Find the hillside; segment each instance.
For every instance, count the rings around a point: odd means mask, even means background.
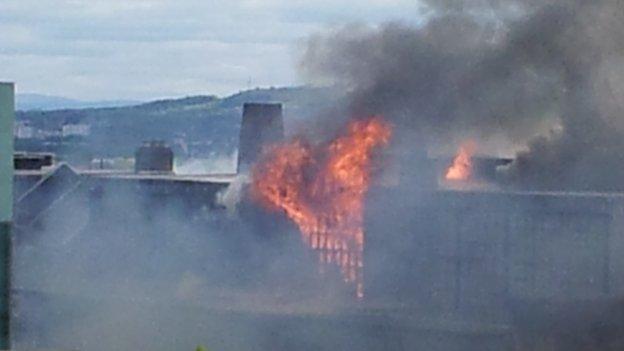
[[[73,123],[90,124],[92,134],[75,142],[41,143],[36,141],[18,140],[17,145],[18,149],[35,151],[53,151],[63,155],[74,156],[78,153],[83,160],[98,157],[127,156],[132,154],[137,146],[144,140],[161,139],[183,150],[186,154],[201,153],[231,154],[236,150],[238,143],[238,135],[243,102],[280,102],[284,104],[285,122],[287,126],[299,120],[307,119],[333,104],[339,98],[328,88],[294,87],[296,88],[283,88],[257,89],[242,92],[225,98],[219,98],[215,96],[197,96],[155,101],[132,106],[42,111],[17,111],[17,121],[27,121],[35,128],[41,130],[59,130],[64,123]]]

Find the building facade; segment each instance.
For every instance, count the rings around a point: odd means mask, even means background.
[[[13,173],[13,140],[14,102],[14,85],[11,83],[0,83],[0,349],[10,349],[10,278],[12,213],[13,199],[12,195]]]

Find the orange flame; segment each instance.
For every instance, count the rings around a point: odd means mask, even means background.
[[[446,180],[462,181],[466,181],[471,177],[472,171],[472,157],[476,148],[475,144],[473,142],[469,142],[464,144],[459,148],[458,152],[453,161],[453,163],[448,169],[445,176]]]
[[[374,149],[388,144],[391,134],[391,126],[378,116],[349,123],[346,133],[325,146],[312,146],[301,139],[296,139],[270,147],[261,161],[252,169],[252,196],[269,208],[284,211],[289,218],[296,223],[300,230],[304,241],[313,249],[318,251],[321,264],[333,264],[339,267],[346,282],[354,283],[357,297],[363,298],[363,261],[364,233],[363,226],[364,198],[370,184],[371,157]]]

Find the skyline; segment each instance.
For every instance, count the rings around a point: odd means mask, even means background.
[[[305,83],[297,74],[296,66],[299,51],[308,36],[351,23],[374,25],[393,20],[413,23],[422,17],[423,9],[420,4],[405,0],[327,1],[243,0],[227,2],[191,0],[137,0],[133,1],[113,0],[43,0],[6,0],[0,3],[0,29],[4,34],[0,40],[0,81],[16,82],[18,94],[31,93],[58,96],[81,100],[144,100],[202,94],[227,95],[251,88],[260,87],[301,85]]]

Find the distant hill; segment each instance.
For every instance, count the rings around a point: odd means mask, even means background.
[[[92,108],[107,107],[126,106],[139,104],[139,101],[125,100],[97,101],[87,101],[71,99],[62,97],[38,94],[17,94],[16,99],[16,109],[21,111],[36,110],[47,110],[70,109]]]
[[[285,119],[305,119],[333,105],[340,97],[333,89],[327,88],[305,87],[284,87],[247,90],[224,98],[220,98],[215,96],[205,95],[159,100],[142,103],[127,101],[117,101],[123,106],[112,106],[82,107],[78,108],[68,107],[53,109],[18,109],[17,120],[29,120],[37,124],[47,125],[61,123],[70,120],[74,122],[81,121],[98,124],[107,121],[114,121],[116,125],[150,123],[172,120],[179,123],[181,119],[201,117],[207,119],[217,116],[230,115],[239,117],[244,102],[278,102],[284,105]],[[18,105],[25,106],[29,102],[23,98],[43,95],[26,94],[17,96]],[[65,103],[87,103],[64,99]],[[99,102],[113,105],[115,101]],[[50,106],[54,101],[50,100]]]
[[[213,96],[195,96],[176,99],[159,100],[130,106],[95,108],[17,111],[17,120],[28,120],[33,127],[42,130],[57,130],[65,123],[83,123],[91,125],[91,135],[77,144],[68,144],[62,141],[56,143],[56,148],[49,147],[50,143],[34,143],[20,142],[15,145],[19,148],[34,151],[49,151],[65,154],[80,152],[84,158],[103,156],[132,155],[137,146],[144,140],[160,139],[180,148],[190,157],[194,157],[196,153],[232,154],[237,149],[242,107],[245,102],[279,102],[284,104],[285,125],[310,118],[324,109],[333,105],[339,98],[339,94],[329,88],[296,87],[247,90],[224,98]]]

